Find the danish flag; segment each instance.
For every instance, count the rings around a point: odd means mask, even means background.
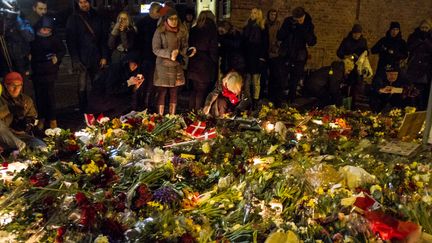
[[[186,128],[186,132],[193,137],[196,138],[202,135],[204,132],[206,128],[206,122],[204,122],[196,121]]]

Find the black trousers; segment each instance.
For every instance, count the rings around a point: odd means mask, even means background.
[[[57,73],[52,75],[34,75],[33,80],[35,95],[35,101],[38,112],[39,118],[43,118],[49,120],[56,120],[56,108],[55,89],[55,85],[57,78]]]

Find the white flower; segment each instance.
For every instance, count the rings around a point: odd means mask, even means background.
[[[110,121],[110,118],[108,117],[105,117],[101,118],[98,122],[99,124],[103,124]]]
[[[58,136],[60,135],[62,130],[59,128],[55,128],[53,129],[47,129],[45,130],[45,134],[48,136]]]

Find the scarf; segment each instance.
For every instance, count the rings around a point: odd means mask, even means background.
[[[165,28],[167,31],[176,33],[180,30],[179,29],[178,27],[173,27],[169,26],[169,25],[166,20],[164,23]]]
[[[236,94],[230,91],[226,86],[227,85],[223,85],[222,90],[222,95],[227,98],[228,98],[231,104],[236,105],[239,103],[239,99]]]

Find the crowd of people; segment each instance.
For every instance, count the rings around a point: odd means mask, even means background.
[[[133,18],[127,11],[122,11],[112,23],[92,8],[89,0],[76,0],[77,8],[68,19],[66,26],[66,44],[71,60],[73,70],[78,76],[78,95],[80,112],[87,113],[89,92],[96,87],[109,96],[124,92],[131,95],[131,108],[135,110],[148,109],[162,115],[167,111],[171,114],[176,114],[179,89],[185,85],[191,89],[188,108],[219,117],[228,112],[241,112],[248,109],[255,110],[263,100],[273,101],[276,106],[295,103],[301,85],[302,95],[318,97],[318,107],[330,105],[340,106],[345,97],[352,96],[354,105],[359,94],[364,88],[363,77],[372,76],[371,66],[363,64],[368,55],[379,54],[379,62],[371,83],[365,87],[373,110],[379,112],[395,106],[413,105],[422,109],[426,108],[432,73],[432,20],[426,18],[409,36],[407,42],[402,37],[400,23],[391,21],[387,34],[369,50],[361,25],[357,23],[341,42],[332,64],[314,71],[306,77],[304,69],[309,58],[308,49],[317,43],[312,16],[302,7],[293,8],[291,15],[280,22],[277,9],[270,9],[265,16],[261,9],[253,8],[242,29],[235,28],[228,20],[218,21],[210,10],[201,11],[195,20],[195,11],[188,9],[183,17],[179,14],[173,2],[151,3],[148,15]],[[1,66],[4,88],[0,101],[0,146],[21,150],[26,145],[44,147],[41,141],[28,135],[29,128],[36,126],[40,129],[57,127],[55,108],[55,84],[58,77],[59,66],[66,51],[64,44],[57,36],[52,19],[46,16],[47,6],[45,0],[35,0],[32,14],[28,16],[12,15],[9,20],[10,28],[4,34],[8,56],[3,50]],[[36,108],[30,97],[22,93],[23,83],[28,82],[29,74],[33,83]]]

